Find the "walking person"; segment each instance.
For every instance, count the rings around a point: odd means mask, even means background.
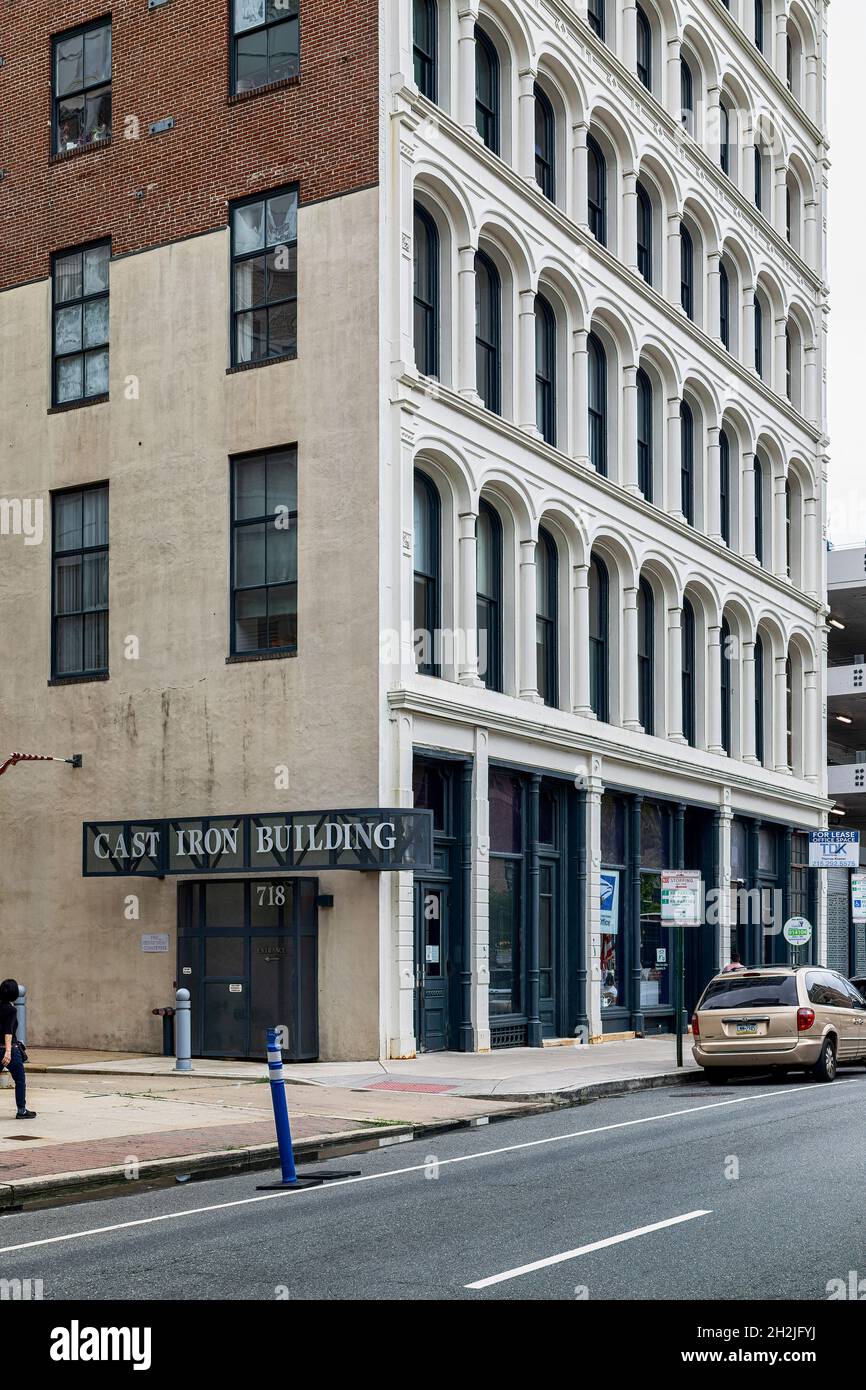
[[[733,973],[747,969],[742,963],[738,951],[732,951],[730,963],[724,967],[722,973]]]
[[[26,1053],[17,1039],[18,1016],[15,1004],[19,994],[19,984],[13,979],[7,979],[0,983],[0,1040],[3,1050],[0,1059],[0,1072],[4,1069],[8,1070],[14,1082],[17,1111],[16,1119],[33,1119],[36,1113],[28,1109],[26,1103],[26,1084],[24,1064]]]

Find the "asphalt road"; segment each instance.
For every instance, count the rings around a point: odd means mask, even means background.
[[[0,1220],[0,1273],[4,1279],[42,1279],[44,1299],[564,1299],[825,1299],[832,1279],[866,1278],[866,1073],[859,1068],[824,1086],[799,1078],[742,1081],[720,1090],[700,1086],[651,1091],[539,1116],[420,1140],[321,1165],[362,1170],[362,1178],[294,1194],[256,1192],[256,1184],[276,1179],[271,1174],[203,1182],[61,1208],[7,1215]]]

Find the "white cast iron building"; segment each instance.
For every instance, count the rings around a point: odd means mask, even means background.
[[[816,920],[815,959],[824,952],[822,888],[806,867],[805,830],[826,825],[824,603],[826,259],[826,32],[823,0],[394,0],[385,26],[383,283],[382,554],[383,696],[390,724],[382,791],[396,804],[429,806],[436,813],[436,869],[382,882],[382,1034],[392,1056],[448,1046],[479,1050],[557,1038],[670,1029],[675,999],[672,934],[660,924],[659,875],[664,868],[701,869],[708,889],[759,890],[778,916],[800,910]],[[684,1008],[733,948],[749,961],[787,959],[784,940],[722,893],[705,926],[687,934]]]

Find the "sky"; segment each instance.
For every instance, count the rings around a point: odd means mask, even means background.
[[[862,109],[860,103],[864,81],[863,53],[866,48],[866,3],[862,0],[833,0],[828,11],[829,39],[828,74],[830,142],[830,198],[828,210],[828,238],[830,301],[828,376],[828,401],[830,448],[829,487],[829,539],[836,545],[866,544],[866,456],[860,434],[866,419],[866,378],[864,374],[866,318],[866,193]]]

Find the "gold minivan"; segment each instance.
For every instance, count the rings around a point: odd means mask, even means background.
[[[815,965],[795,968],[767,966],[716,975],[709,983],[693,1015],[693,1054],[711,1084],[724,1084],[735,1070],[805,1070],[821,1082],[834,1081],[839,1064],[866,1062],[866,1002],[852,983],[836,972]]]

